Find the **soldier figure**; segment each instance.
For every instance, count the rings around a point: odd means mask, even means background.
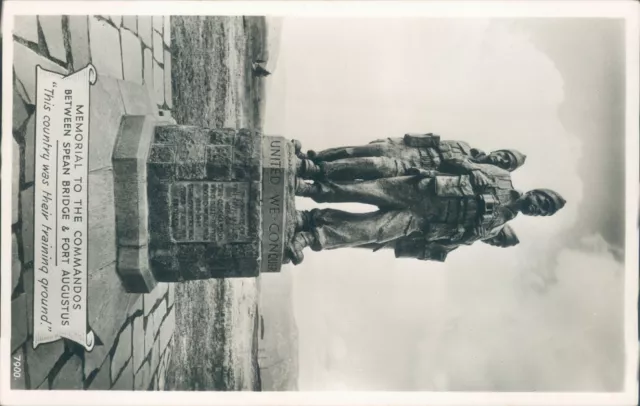
[[[494,165],[474,164],[487,176],[484,182],[475,181],[468,175],[443,175],[420,171],[413,175],[382,178],[357,182],[339,183],[328,180],[316,182],[303,189],[297,190],[299,195],[310,197],[317,202],[355,202],[376,205],[380,210],[366,213],[353,213],[332,209],[320,210],[313,220],[301,213],[300,220],[302,231],[297,233],[289,247],[289,256],[294,264],[300,263],[303,257],[302,250],[309,245],[314,250],[353,247],[372,243],[381,244],[419,232],[429,242],[463,243],[489,239],[498,235],[503,226],[520,212],[526,215],[550,216],[565,206],[565,200],[556,192],[546,189],[538,189],[522,194],[513,188],[510,173]]]
[[[510,149],[494,151],[487,155],[480,150],[471,148],[466,142],[458,141],[440,140],[439,135],[430,134],[407,134],[402,138],[392,138],[374,141],[367,145],[333,148],[318,152],[309,151],[308,155],[298,154],[301,159],[299,163],[298,175],[304,179],[323,179],[337,181],[373,180],[378,178],[404,176],[410,174],[412,170],[431,171],[470,175],[480,183],[487,181],[476,164],[490,164],[512,172],[524,164],[526,156],[518,151]],[[304,184],[300,183],[300,187],[305,188]]]

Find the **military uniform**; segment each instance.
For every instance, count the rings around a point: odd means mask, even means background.
[[[444,262],[450,252],[458,248],[460,244],[452,244],[452,245],[436,242],[430,242],[425,240],[421,233],[417,233],[416,236],[409,236],[403,237],[381,244],[370,243],[357,246],[353,248],[370,249],[375,252],[380,250],[393,249],[396,258],[412,258],[416,259],[440,262]]]
[[[397,239],[384,244],[364,244],[355,248],[360,248],[371,249],[375,252],[381,249],[393,249],[396,258],[412,258],[427,261],[445,262],[449,254],[463,245],[470,245],[477,241],[479,236],[470,236],[471,238],[453,243],[449,241],[441,240],[431,242],[426,240],[422,233],[418,233]],[[495,236],[484,239],[479,239],[484,243],[500,247],[509,247],[517,245],[519,241],[513,229],[506,223]]]
[[[516,216],[515,202],[522,195],[512,187],[510,173],[492,165],[484,165],[483,171],[489,174],[488,184],[484,186],[473,185],[468,175],[404,176],[349,183],[316,182],[316,192],[309,196],[319,203],[330,202],[358,202],[377,206],[381,210],[365,213],[351,213],[333,209],[318,210],[314,216],[313,239],[311,246],[314,250],[329,249],[375,243],[380,244],[416,233],[421,233],[427,241],[465,241],[490,238],[498,233],[501,227]]]
[[[391,138],[384,140],[376,140],[367,145],[332,148],[312,154],[314,160],[320,167],[324,178],[336,181],[369,180],[386,177],[407,176],[409,168],[419,168],[425,170],[438,170],[449,173],[463,174],[468,173],[474,169],[473,161],[468,159],[483,155],[481,151],[471,148],[466,142],[460,141],[441,140],[438,135],[430,134],[407,134],[402,138]]]

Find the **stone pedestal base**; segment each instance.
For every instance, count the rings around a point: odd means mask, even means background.
[[[149,231],[148,222],[147,177],[147,161],[157,122],[153,116],[123,116],[112,156],[114,176],[114,186],[116,221],[117,270],[128,292],[143,293],[151,292],[156,284],[156,279],[152,273],[149,265],[148,252]]]
[[[152,118],[144,116],[127,116],[123,118],[113,157],[114,166],[118,257],[118,271],[127,289],[133,292],[146,292],[151,290],[157,281],[174,282],[201,279],[258,276],[260,272],[278,272],[283,261],[284,248],[293,235],[295,223],[285,220],[293,218],[294,208],[295,158],[293,144],[281,137],[263,137],[258,132],[248,130],[210,129],[154,122]]]

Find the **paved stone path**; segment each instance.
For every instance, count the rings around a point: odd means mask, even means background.
[[[13,389],[106,389],[131,390],[164,389],[167,365],[172,351],[175,320],[173,285],[159,284],[151,293],[143,295],[125,293],[115,269],[115,220],[113,206],[113,175],[110,161],[113,142],[123,114],[150,114],[167,118],[171,116],[172,102],[171,63],[171,37],[169,17],[135,16],[23,16],[16,18],[14,34],[13,151],[14,170],[12,177],[12,324],[11,347],[13,354],[21,356],[26,362],[22,380],[12,383]],[[46,69],[67,74],[81,69],[91,62],[97,69],[99,80],[91,89],[90,135],[89,148],[91,158],[89,180],[90,199],[89,242],[89,324],[98,339],[97,344],[90,353],[73,343],[64,340],[32,348],[33,300],[33,248],[34,136],[35,68],[38,64]]]

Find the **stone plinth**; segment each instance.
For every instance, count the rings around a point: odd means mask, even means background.
[[[134,292],[149,292],[157,282],[177,282],[202,279],[236,277],[256,277],[261,272],[279,272],[286,243],[293,235],[294,194],[293,190],[295,167],[293,143],[281,137],[264,137],[254,130],[211,129],[157,122],[147,116],[124,116],[113,157],[118,254],[118,271],[127,290]]]
[[[150,263],[154,274],[158,280],[170,282],[217,277],[255,276],[259,273],[261,212],[261,134],[246,130],[211,130],[188,126],[171,125],[158,127],[149,160],[148,199],[153,204],[149,207],[150,247]]]
[[[115,146],[113,156],[114,190],[115,198],[117,253],[117,270],[128,291],[144,293],[150,292],[156,286],[156,280],[150,272],[148,254],[148,222],[147,210],[148,206],[147,197],[147,162],[155,128],[156,120],[149,116],[125,116],[122,120]]]

